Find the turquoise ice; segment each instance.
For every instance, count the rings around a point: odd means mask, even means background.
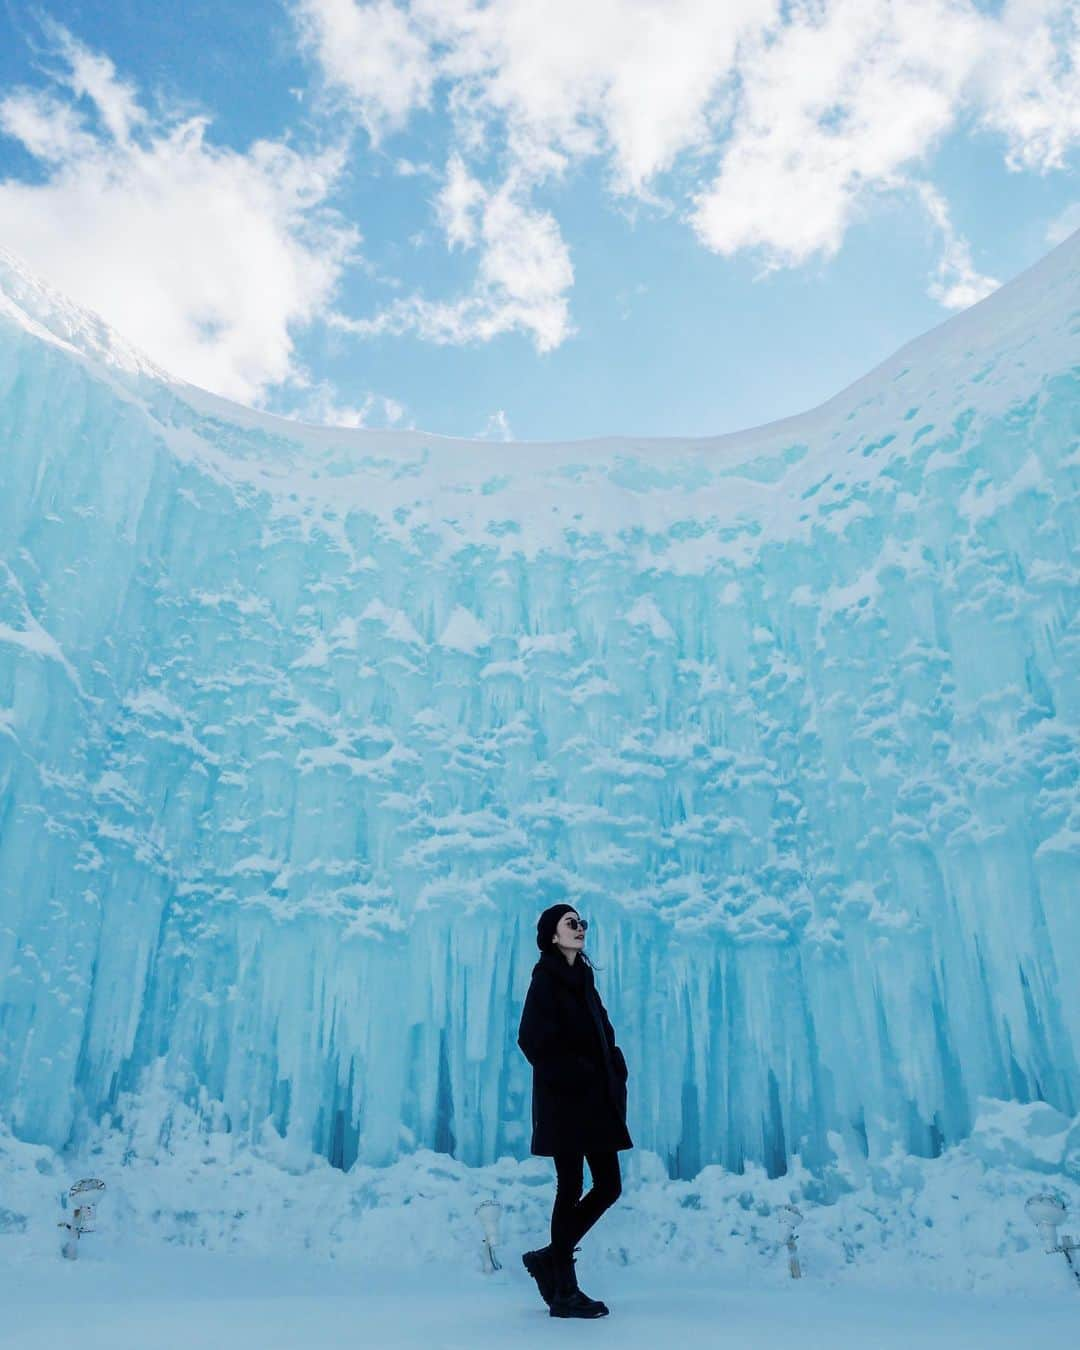
[[[936,1154],[968,1132],[980,1095],[1080,1109],[1080,512],[1080,234],[1015,282],[916,342],[816,411],[759,429],[705,441],[613,439],[560,445],[467,443],[423,434],[316,429],[247,410],[176,382],[0,254],[0,1119],[23,1139],[61,1147],[104,1118],[135,1127],[140,1100],[186,1102],[212,1127],[280,1141],[281,1157],[381,1164],[424,1145],[476,1164],[527,1151],[529,1079],[514,1039],[541,907],[566,898],[586,915],[599,984],[629,1060],[631,1132],[678,1175],[755,1160],[779,1175],[795,1154],[817,1170],[839,1152]]]

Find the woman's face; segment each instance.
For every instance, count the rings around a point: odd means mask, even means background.
[[[571,911],[560,917],[555,932],[555,944],[565,950],[577,951],[583,948],[585,940],[585,930],[580,927],[575,928],[574,924],[579,923],[579,917],[575,912]]]

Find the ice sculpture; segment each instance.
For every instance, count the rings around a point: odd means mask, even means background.
[[[816,411],[752,431],[703,441],[613,439],[562,445],[466,443],[418,433],[320,430],[248,411],[171,380],[3,254],[0,282],[0,1116],[22,1138],[57,1145],[150,1096],[194,1104],[212,1127],[280,1139],[284,1157],[382,1163],[423,1144],[476,1164],[527,1150],[528,1075],[514,1041],[539,908],[566,897],[587,915],[598,980],[629,1061],[632,1133],[679,1174],[756,1159],[778,1175],[794,1153],[818,1168],[839,1148],[932,1155],[967,1132],[978,1095],[1080,1107],[1080,627],[1078,623],[1080,234],[1011,284],[916,342]]]

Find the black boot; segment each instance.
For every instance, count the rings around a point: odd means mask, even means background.
[[[553,1259],[555,1274],[555,1292],[549,1307],[549,1315],[555,1317],[595,1318],[606,1315],[611,1311],[602,1301],[591,1299],[580,1290],[576,1278],[574,1256],[560,1257],[556,1255]]]
[[[550,1306],[555,1293],[555,1271],[552,1256],[551,1244],[543,1248],[524,1253],[522,1257],[522,1263],[533,1278],[545,1303]]]

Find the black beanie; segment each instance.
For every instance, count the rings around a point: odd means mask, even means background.
[[[559,903],[549,907],[540,915],[537,924],[537,946],[541,952],[550,951],[552,946],[552,939],[555,934],[557,925],[564,914],[572,912],[576,913],[575,906],[564,903]]]

